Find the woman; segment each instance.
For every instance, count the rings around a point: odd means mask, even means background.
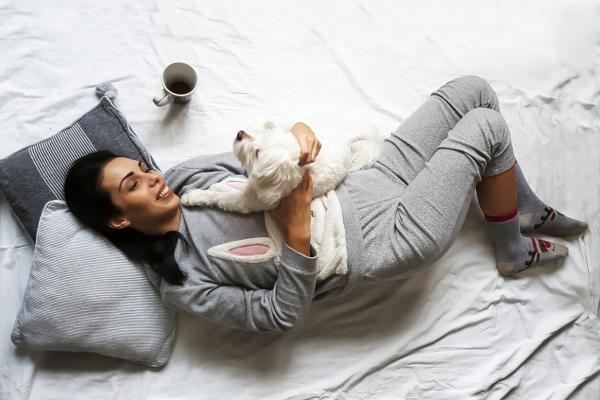
[[[148,262],[162,279],[160,287],[163,302],[173,309],[194,314],[231,327],[250,330],[284,330],[292,328],[308,310],[312,301],[344,294],[362,280],[374,281],[406,278],[443,255],[450,246],[462,225],[475,188],[495,250],[496,264],[501,275],[513,275],[525,269],[563,258],[568,252],[565,246],[527,236],[531,233],[565,236],[579,234],[588,227],[585,223],[571,219],[544,204],[530,189],[514,157],[509,130],[500,113],[496,94],[486,81],[476,76],[463,76],[447,83],[431,94],[427,101],[384,141],[381,157],[372,169],[352,172],[336,190],[326,209],[342,208],[341,217],[328,219],[327,225],[339,227],[343,234],[335,249],[340,258],[347,261],[347,271],[317,279],[317,251],[311,244],[311,215],[311,180],[308,174],[294,191],[269,213],[277,222],[286,240],[279,255],[275,254],[265,223],[265,213],[235,214],[216,209],[181,207],[178,196],[193,188],[204,188],[230,177],[244,178],[245,173],[231,153],[197,157],[171,168],[164,177],[137,161],[101,152],[90,154],[74,163],[65,182],[65,198],[72,212],[85,223],[100,231],[132,257]],[[307,125],[298,122],[292,129],[302,148],[302,164],[314,161],[321,145]]]

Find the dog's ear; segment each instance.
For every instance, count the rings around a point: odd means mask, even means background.
[[[288,153],[285,149],[275,147],[273,148],[265,149],[260,152],[258,157],[255,161],[251,178],[255,180],[258,191],[257,195],[260,200],[269,204],[273,204],[280,200],[283,196],[287,196],[294,187],[289,187],[294,177],[297,172],[298,166],[293,164]]]
[[[275,125],[274,121],[270,120],[267,120],[264,124],[264,128],[267,129],[271,129],[275,127]]]

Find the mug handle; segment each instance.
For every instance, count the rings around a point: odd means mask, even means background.
[[[158,95],[153,98],[153,102],[157,107],[161,107],[166,105],[172,102],[173,98],[168,92],[163,89],[161,94]]]

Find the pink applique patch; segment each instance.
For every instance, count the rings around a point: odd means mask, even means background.
[[[246,187],[247,183],[248,182],[242,181],[226,181],[226,184],[229,186],[241,191]]]
[[[233,254],[240,255],[248,256],[255,255],[259,255],[267,253],[269,249],[269,245],[257,244],[248,245],[240,246],[229,249],[229,252]]]

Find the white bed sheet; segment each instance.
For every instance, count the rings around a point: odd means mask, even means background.
[[[92,88],[101,81],[113,81],[120,91],[117,103],[163,169],[192,156],[228,150],[233,135],[246,124],[267,117],[289,117],[307,122],[323,138],[340,127],[372,122],[386,135],[424,101],[427,95],[448,80],[468,73],[487,78],[499,94],[502,110],[511,128],[515,151],[532,186],[540,197],[566,214],[587,221],[591,227],[582,237],[565,241],[571,254],[563,264],[525,273],[517,280],[504,280],[494,269],[493,251],[475,202],[456,242],[441,260],[411,280],[368,287],[343,299],[316,304],[299,327],[285,334],[256,334],[232,331],[180,313],[174,350],[168,365],[158,372],[101,356],[16,350],[9,338],[28,278],[33,247],[3,198],[0,203],[0,399],[305,399],[324,398],[357,399],[409,398],[430,399],[600,399],[600,324],[597,317],[600,288],[600,106],[600,4],[596,1],[408,1],[336,2],[144,1],[60,2],[0,1],[0,158],[57,132],[97,103]],[[159,72],[167,63],[177,60],[192,62],[198,69],[201,84],[191,104],[185,109],[155,108],[150,98],[159,90]]]

